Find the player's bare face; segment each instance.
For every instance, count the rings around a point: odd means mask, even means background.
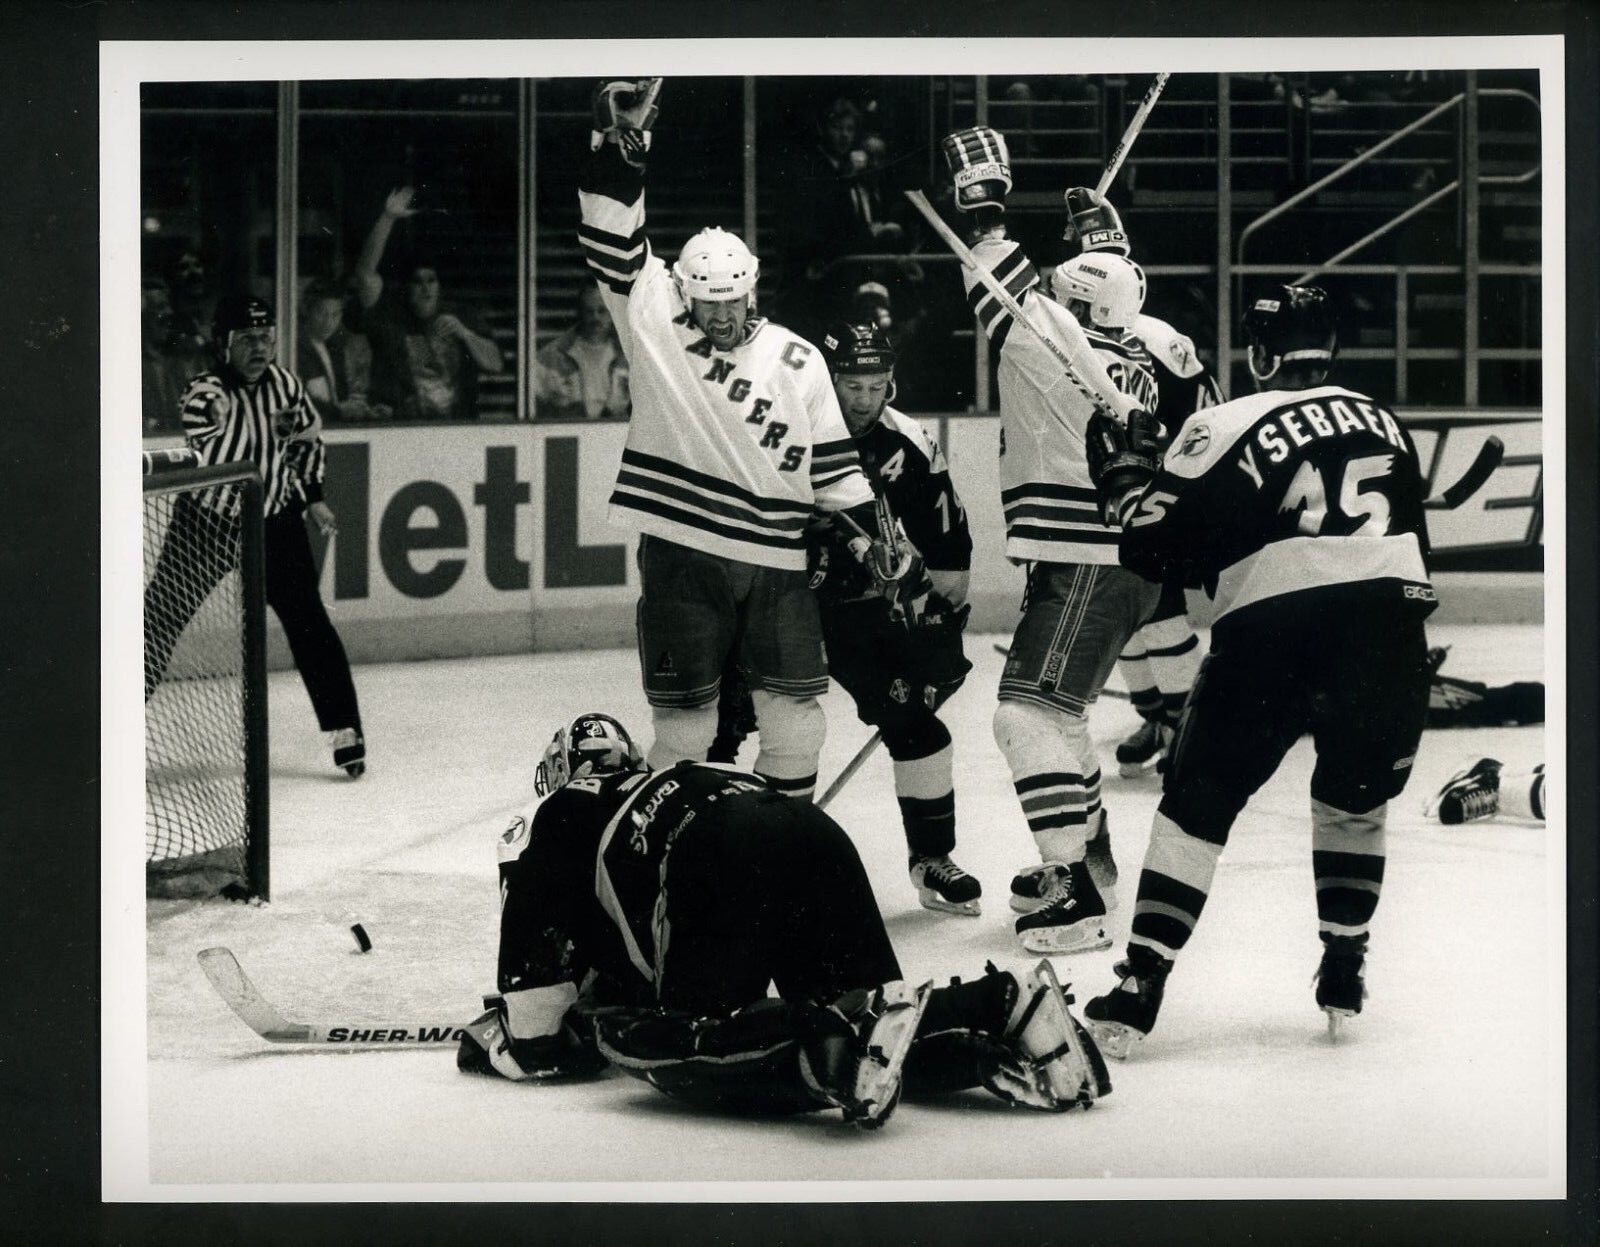
[[[847,428],[853,437],[860,437],[877,421],[886,403],[893,373],[886,372],[867,374],[847,374],[836,377],[835,390]]]
[[[260,377],[275,354],[276,331],[270,327],[236,331],[230,333],[228,345],[228,360],[231,366],[244,377],[245,381],[253,383]]]
[[[739,343],[743,335],[748,309],[748,295],[736,299],[721,301],[694,299],[691,304],[691,316],[695,323],[710,339],[717,349],[730,350]]]

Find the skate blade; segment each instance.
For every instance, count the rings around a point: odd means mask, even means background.
[[[1119,776],[1126,779],[1136,779],[1156,773],[1157,759],[1153,758],[1147,762],[1137,763],[1118,763]]]
[[[1126,1024],[1086,1019],[1086,1027],[1103,1054],[1119,1061],[1126,1060],[1135,1046],[1145,1038],[1144,1034]]]
[[[919,889],[919,901],[922,907],[931,911],[949,913],[964,916],[981,916],[981,899],[959,902],[946,900],[933,891]]]
[[[915,987],[902,981],[883,987],[882,1015],[874,1026],[867,1055],[863,1057],[855,1081],[854,1105],[846,1110],[845,1119],[862,1129],[878,1129],[887,1121],[898,1102],[903,1068],[931,992],[931,982]]]
[[[1043,906],[1044,902],[1038,899],[1032,899],[1012,894],[1009,903],[1012,910],[1020,915],[1034,912]]]
[[[1028,952],[1042,954],[1072,954],[1097,950],[1111,945],[1112,941],[1105,923],[1101,921],[1091,924],[1081,924],[1070,927],[1041,927],[1018,933],[1022,944]]]

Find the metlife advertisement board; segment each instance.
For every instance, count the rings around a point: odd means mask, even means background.
[[[631,646],[637,582],[633,534],[608,523],[607,504],[627,430],[625,423],[344,428],[327,430],[326,495],[339,520],[335,538],[312,534],[324,598],[357,662],[562,648]],[[1456,510],[1429,513],[1435,567],[1441,574],[1441,617],[1446,617],[1455,595],[1476,597],[1475,583],[1504,585],[1506,576],[1459,576],[1455,573],[1537,573],[1543,568],[1542,423],[1536,411],[1418,411],[1403,414],[1434,493],[1461,477],[1489,435],[1506,443],[1505,461],[1480,491]],[[1004,558],[997,464],[999,420],[991,416],[931,416],[923,422],[944,448],[974,534],[973,629],[1006,632],[1016,623],[1023,573]],[[1516,578],[1530,618],[1538,616],[1538,582]],[[275,666],[287,656],[275,645]]]

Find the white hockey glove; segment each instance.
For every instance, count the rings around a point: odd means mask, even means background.
[[[993,208],[992,216],[1004,211],[1004,198],[1012,186],[1008,151],[1004,137],[991,127],[980,125],[950,133],[942,140],[941,147],[954,184],[956,208],[964,213]]]
[[[663,79],[657,78],[603,81],[596,89],[593,98],[593,127],[590,138],[591,150],[598,150],[606,139],[616,142],[625,160],[635,167],[642,168],[651,144],[650,128],[658,115],[657,100]]]

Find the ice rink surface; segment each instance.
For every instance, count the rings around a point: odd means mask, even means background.
[[[829,1113],[771,1123],[696,1114],[621,1073],[578,1086],[518,1085],[457,1074],[452,1048],[331,1052],[273,1048],[231,1014],[201,976],[194,953],[213,943],[231,946],[265,995],[296,1020],[469,1020],[494,984],[498,910],[494,842],[513,813],[531,807],[534,762],[556,724],[585,709],[609,710],[649,738],[633,652],[598,651],[362,667],[358,672],[371,764],[359,783],[336,776],[296,674],[271,677],[273,903],[265,907],[152,903],[147,926],[150,1179],[155,1184],[206,1184],[923,1181],[903,1198],[938,1198],[973,1180],[1017,1180],[980,1191],[989,1198],[1094,1194],[1100,1183],[1037,1186],[1035,1179],[1149,1179],[1121,1193],[1174,1194],[1184,1179],[1330,1179],[1315,1192],[1333,1195],[1355,1180],[1387,1180],[1402,1195],[1433,1179],[1560,1181],[1563,1053],[1561,830],[1497,821],[1447,829],[1422,818],[1422,802],[1460,762],[1488,753],[1515,767],[1544,758],[1542,728],[1428,731],[1408,790],[1390,806],[1387,875],[1372,937],[1366,1011],[1331,1042],[1310,985],[1318,959],[1306,786],[1313,753],[1304,739],[1236,824],[1201,924],[1173,974],[1158,1028],[1127,1064],[1113,1063],[1114,1092],[1089,1111],[1055,1116],[1010,1108],[983,1092],[903,1105],[881,1134],[859,1135]],[[967,919],[922,911],[909,883],[888,758],[880,749],[830,808],[859,845],[908,977],[940,980],[1029,964],[1012,933],[1006,883],[1035,854],[990,729],[1000,636],[967,639],[975,670],[945,712],[957,753],[958,861],[985,884],[984,915]],[[1158,791],[1155,779],[1121,780],[1110,751],[1138,723],[1128,703],[1104,696],[1092,711],[1121,882],[1113,948],[1054,960],[1082,1003],[1111,985]],[[1446,673],[1491,682],[1543,678],[1538,627],[1439,626],[1430,640],[1453,646]],[[825,701],[830,731],[820,767],[824,787],[869,735],[837,689]],[[568,1189],[574,1198],[718,1198],[716,1188],[583,1188]],[[773,1198],[849,1197],[852,1186],[816,1187]],[[347,927],[363,922],[375,947],[360,955]]]

